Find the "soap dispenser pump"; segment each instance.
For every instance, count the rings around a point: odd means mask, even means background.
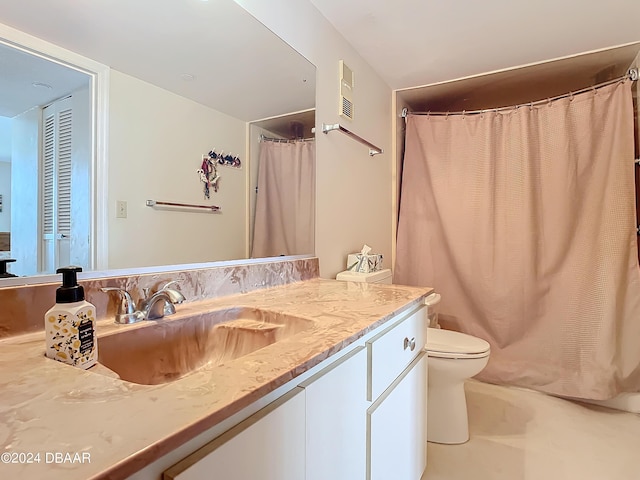
[[[77,273],[82,271],[82,267],[70,266],[57,269],[56,273],[61,273],[63,277],[62,285],[56,291],[56,303],[45,315],[46,355],[48,357],[81,368],[86,369],[96,364],[98,355],[95,328],[95,306],[85,300],[84,289],[77,282]]]

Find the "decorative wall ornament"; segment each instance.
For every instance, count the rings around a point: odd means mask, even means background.
[[[217,153],[214,148],[213,150],[209,152],[209,157],[216,161],[219,165],[228,166],[235,168],[241,168],[242,164],[240,158],[232,154],[233,153],[228,154],[224,154],[224,151]]]
[[[218,182],[220,178],[217,172],[216,163],[210,156],[203,155],[201,166],[197,171],[204,186],[204,195],[206,199],[210,199],[210,190],[212,186],[216,193],[218,190]]]
[[[217,192],[219,187],[218,184],[220,177],[217,170],[217,166],[221,165],[239,169],[242,168],[242,163],[239,157],[232,154],[225,154],[224,152],[216,153],[215,148],[210,151],[208,155],[203,155],[201,166],[197,171],[204,186],[204,195],[206,199],[210,199],[210,189],[213,188],[214,192]]]

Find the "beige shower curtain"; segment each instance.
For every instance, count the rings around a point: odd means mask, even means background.
[[[489,340],[492,349],[489,364],[479,378],[490,382],[514,384],[557,394],[588,399],[606,399],[622,391],[640,391],[640,272],[637,259],[635,219],[633,113],[630,82],[623,82],[541,105],[475,115],[408,116],[397,245],[396,283],[432,286],[443,295],[440,318],[443,327],[464,332]]]
[[[286,255],[309,254],[314,253],[315,197],[315,140],[284,142],[262,141],[260,147],[258,174],[258,187],[252,251],[253,258]]]

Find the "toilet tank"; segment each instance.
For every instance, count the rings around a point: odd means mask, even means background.
[[[337,274],[336,279],[342,281],[348,281],[366,283],[392,284],[392,274],[390,269],[384,269],[375,272],[365,273],[348,271],[344,271]]]
[[[440,328],[438,320],[438,305],[441,300],[441,295],[437,293],[433,293],[426,297],[424,302],[427,307],[428,323],[429,328]]]

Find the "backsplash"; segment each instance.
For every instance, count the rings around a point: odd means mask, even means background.
[[[178,282],[178,288],[189,302],[230,295],[312,279],[319,277],[319,263],[317,257],[291,260],[278,260],[261,263],[213,267],[179,271],[162,272],[149,274],[124,275],[90,280],[78,281],[84,287],[86,299],[96,306],[96,317],[98,321],[114,317],[117,300],[115,296],[101,292],[100,288],[107,286],[123,288],[130,292],[136,303],[143,295],[143,288],[149,288],[154,291],[173,279]],[[24,286],[0,288],[0,338],[42,330],[44,314],[55,303],[55,291],[60,283],[49,283]]]

